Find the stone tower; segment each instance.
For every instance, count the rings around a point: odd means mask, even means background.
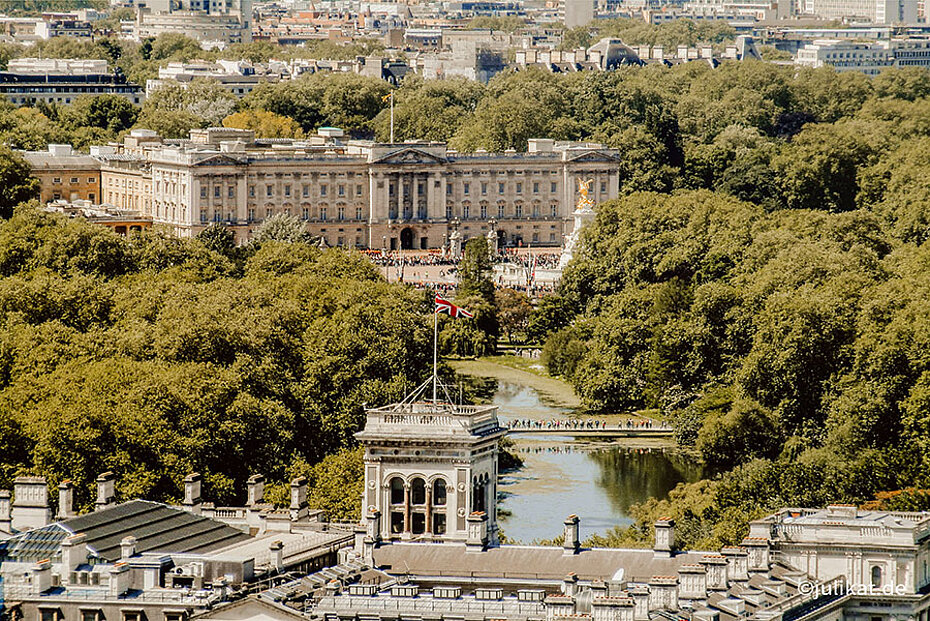
[[[398,404],[367,410],[366,428],[355,435],[365,448],[365,487],[362,503],[362,516],[368,523],[369,536],[376,540],[466,541],[475,539],[475,532],[469,533],[469,522],[486,521],[487,530],[482,529],[482,544],[496,544],[498,540],[496,504],[498,444],[505,432],[498,422],[496,406],[459,406],[448,403],[406,400]]]

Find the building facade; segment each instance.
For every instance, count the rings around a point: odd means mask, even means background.
[[[203,43],[208,43],[223,46],[236,43],[248,43],[252,41],[252,0],[149,0],[144,7],[138,9],[132,35],[138,41],[170,32],[183,34]]]
[[[191,140],[166,143],[151,132],[135,129],[122,144],[95,150],[100,161],[102,202],[138,211],[181,236],[193,236],[214,222],[232,228],[240,242],[247,240],[264,219],[283,212],[303,219],[309,233],[322,237],[328,245],[389,250],[438,248],[444,246],[455,229],[463,240],[496,231],[500,247],[526,245],[559,246],[570,229],[578,180],[591,180],[594,199],[600,202],[617,197],[619,185],[619,152],[594,144],[562,143],[542,139],[531,141],[528,152],[459,154],[438,143],[381,144],[363,141],[340,142],[340,131],[324,128],[325,135],[306,140],[255,140],[251,131],[222,128],[192,131]]]
[[[368,522],[368,536],[374,541],[390,540],[465,541],[477,534],[470,531],[479,528],[478,538],[497,543],[497,511],[498,442],[506,432],[498,423],[496,406],[458,406],[448,403],[406,402],[368,410],[365,428],[355,436],[365,448],[365,482],[363,506]]]
[[[0,72],[0,93],[16,104],[26,105],[41,101],[47,103],[68,104],[81,95],[113,94],[124,97],[134,104],[141,104],[145,96],[141,87],[130,83],[122,73],[109,71],[106,60],[43,59],[31,58],[10,59],[6,71]]]
[[[857,71],[873,77],[888,68],[911,66],[930,67],[930,39],[913,37],[871,42],[844,40],[818,40],[799,48],[795,62],[797,65],[815,68],[823,66],[832,66],[838,71]]]
[[[26,152],[22,154],[32,170],[32,174],[40,181],[39,201],[44,204],[60,200],[70,201],[83,200],[94,204],[100,202],[100,162],[88,155],[75,153],[70,145],[51,144],[45,152]]]

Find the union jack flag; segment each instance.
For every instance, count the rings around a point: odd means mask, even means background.
[[[463,317],[468,318],[472,318],[473,314],[461,307],[459,307],[444,299],[437,294],[435,297],[435,313],[444,313],[448,314],[453,318]]]

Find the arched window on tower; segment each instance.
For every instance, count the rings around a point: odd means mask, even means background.
[[[411,504],[416,505],[422,505],[426,503],[426,496],[425,483],[422,478],[415,478],[411,483]]]
[[[404,485],[403,480],[399,477],[393,477],[390,482],[390,498],[391,504],[404,504]]]
[[[433,505],[438,506],[442,506],[446,505],[447,501],[446,481],[440,478],[434,481],[432,497]]]
[[[871,569],[871,586],[874,588],[882,588],[882,570],[880,566],[873,566]]]

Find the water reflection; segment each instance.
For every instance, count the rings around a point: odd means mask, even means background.
[[[651,497],[662,498],[680,482],[700,479],[700,468],[667,444],[654,440],[595,441],[562,436],[535,436],[517,433],[510,436],[514,443],[513,449],[524,461],[524,466],[516,471],[503,474],[500,481],[502,526],[507,537],[527,543],[537,539],[547,539],[559,535],[563,519],[574,512],[581,518],[582,537],[605,532],[614,526],[624,526],[632,523],[629,513],[630,507]],[[547,404],[541,396],[529,387],[500,382],[491,401],[500,407],[499,415],[503,422],[516,418],[549,419],[572,416],[571,410]]]

